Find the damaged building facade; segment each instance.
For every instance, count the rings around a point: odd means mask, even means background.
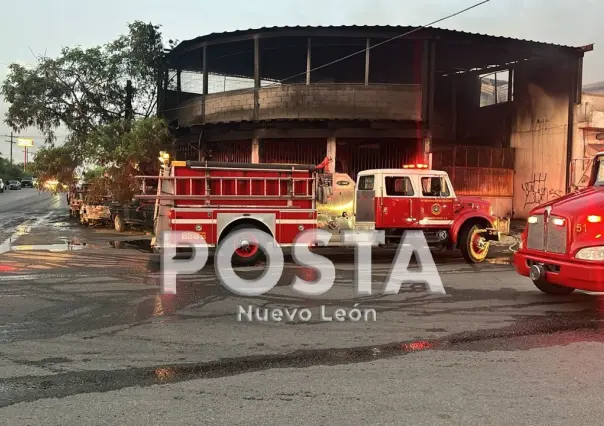
[[[574,123],[573,150],[570,170],[572,187],[571,190],[575,190],[583,188],[587,185],[590,175],[592,162],[596,153],[604,151],[604,83],[600,82],[584,86],[580,104],[575,106]]]
[[[354,179],[359,171],[374,168],[398,168],[411,163],[429,163],[432,168],[448,171],[458,194],[486,197],[500,216],[526,217],[527,212],[538,203],[557,197],[570,190],[576,106],[581,104],[582,56],[593,47],[570,47],[433,28],[340,26],[336,27],[278,27],[210,34],[182,42],[168,53],[158,98],[158,112],[179,130],[174,149],[176,159],[209,159],[220,161],[317,164],[329,156],[332,171],[347,173]]]

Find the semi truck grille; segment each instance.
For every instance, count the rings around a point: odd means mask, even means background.
[[[552,222],[553,217],[550,217],[547,224],[543,215],[536,215],[537,219],[537,223],[528,223],[527,247],[530,249],[562,254],[566,253],[567,243],[567,222],[562,226],[554,225]]]

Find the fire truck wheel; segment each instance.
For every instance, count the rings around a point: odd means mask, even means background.
[[[243,241],[238,241],[234,249],[233,258],[233,264],[237,266],[250,266],[254,265],[263,258],[263,253],[258,244],[254,244],[255,240],[251,233],[249,238]],[[234,227],[231,231],[232,232],[248,230],[258,230],[258,227],[242,224]]]
[[[548,294],[557,295],[564,295],[569,294],[575,291],[575,289],[570,287],[561,286],[549,283],[546,281],[541,279],[539,280],[533,280],[533,282],[538,289],[543,292]]]
[[[114,227],[116,232],[124,232],[125,228],[125,225],[123,219],[120,215],[116,215],[114,219]]]
[[[490,243],[478,232],[481,228],[477,225],[465,228],[460,235],[460,249],[465,260],[470,263],[479,263],[485,260],[487,256]]]

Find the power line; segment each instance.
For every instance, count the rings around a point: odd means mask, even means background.
[[[348,55],[339,58],[330,62],[291,76],[267,85],[263,86],[265,88],[281,84],[286,81],[305,75],[309,72],[311,73],[317,70],[336,64],[352,57],[366,52],[374,48],[379,46],[409,35],[423,29],[466,12],[489,2],[491,0],[484,0],[475,4],[474,4],[459,11],[438,19],[409,31],[390,38],[374,45],[367,47]],[[170,111],[189,108],[196,103],[185,106],[162,110],[165,111]],[[227,97],[231,95],[226,95],[224,96],[217,96],[210,99],[210,101],[216,101]],[[239,94],[244,93],[252,93],[256,88],[250,89],[252,88],[239,91]],[[195,102],[200,104],[203,102]]]
[[[19,135],[15,135],[15,137],[19,138],[38,139],[45,139],[45,137],[43,136],[37,136]],[[53,135],[58,138],[63,138],[68,137],[68,135]],[[0,135],[6,137],[10,137],[10,135]]]

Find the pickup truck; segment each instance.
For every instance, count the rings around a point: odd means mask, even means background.
[[[155,202],[142,202],[137,200],[132,203],[124,206],[113,206],[110,208],[111,214],[111,219],[114,225],[114,229],[118,232],[123,232],[129,227],[141,228],[144,230],[153,231],[154,225]]]
[[[21,180],[21,185],[24,189],[26,187],[33,188],[34,186],[33,177],[23,177]]]

